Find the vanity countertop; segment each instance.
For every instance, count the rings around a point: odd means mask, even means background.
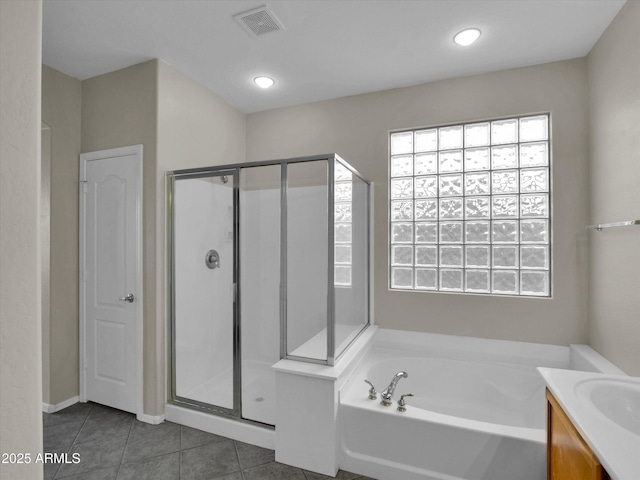
[[[600,461],[613,480],[640,480],[640,378],[636,377],[539,367],[538,370],[543,377],[549,389]]]

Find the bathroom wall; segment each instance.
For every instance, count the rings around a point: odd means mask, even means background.
[[[156,222],[155,208],[157,200],[156,190],[157,106],[157,89],[158,61],[154,60],[82,81],[82,119],[81,152],[88,152],[139,144],[143,144],[143,262],[144,289],[143,293],[144,311],[144,412],[150,415],[162,414],[164,402],[155,393],[164,389],[164,375],[154,367],[159,363],[157,355],[164,355],[164,351],[159,352],[158,339],[163,337],[163,331],[157,327],[156,296]],[[77,348],[77,344],[70,341],[69,348]]]
[[[247,115],[247,161],[336,152],[375,183],[375,314],[378,325],[399,329],[558,344],[585,343],[588,337],[587,318],[588,268],[587,235],[584,228],[588,220],[587,66],[584,58],[468,77],[255,113]],[[553,207],[553,299],[537,299],[417,292],[398,292],[388,290],[387,246],[388,242],[387,194],[388,170],[388,131],[393,130],[531,113],[552,112],[554,202]]]
[[[590,121],[591,224],[640,219],[640,36],[637,29],[640,24],[640,2],[628,1],[588,55]],[[592,347],[630,375],[640,376],[640,226],[590,232],[591,265],[590,282],[589,338]]]
[[[41,28],[42,2],[38,0],[28,2],[2,0],[0,4],[0,105],[0,207],[0,314],[0,453],[29,453],[33,459],[42,449],[42,427],[41,404],[42,394],[40,272],[40,211],[41,76]],[[12,480],[22,478],[37,480],[42,479],[42,464],[10,464],[2,462],[0,466],[0,480]]]
[[[46,346],[49,354],[43,361],[43,370],[49,378],[49,386],[43,390],[43,402],[55,405],[79,394],[78,340],[78,185],[81,124],[81,81],[43,65],[42,70],[42,120],[47,124],[51,138],[50,203],[51,207],[50,228],[50,308],[48,336],[43,329],[43,352]]]
[[[244,162],[245,116],[240,112],[169,65],[157,59],[82,81],[80,152],[86,152],[139,144],[144,146],[143,162],[144,338],[144,414],[161,415],[164,409],[166,387],[165,372],[165,194],[165,170]],[[58,172],[60,187],[65,183],[68,188],[63,194],[60,190],[59,210],[51,216],[60,216],[59,225],[67,231],[59,231],[59,275],[61,292],[58,297],[59,313],[63,323],[58,331],[60,341],[55,343],[52,337],[50,357],[59,359],[63,381],[50,399],[53,404],[77,395],[78,362],[77,355],[78,336],[77,315],[77,244],[77,171],[72,169],[70,156],[75,140],[70,136],[64,140],[71,144],[59,147],[65,162]],[[45,66],[44,87],[51,117],[57,116],[59,122],[76,120],[62,117],[77,105],[59,105],[53,97],[62,89],[62,96],[72,82]],[[65,246],[62,242],[63,238],[69,240]],[[75,324],[71,320],[75,310]],[[75,253],[69,253],[75,244]],[[75,156],[75,169],[79,163]],[[57,268],[52,259],[52,269]]]

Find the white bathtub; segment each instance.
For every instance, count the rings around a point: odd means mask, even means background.
[[[545,404],[543,379],[534,369],[539,366],[571,369],[571,348],[565,347],[387,330],[380,329],[377,334],[372,347],[340,393],[340,414],[341,436],[340,468],[382,480],[544,480],[546,473]],[[398,381],[392,407],[385,407],[367,398],[368,388],[363,379],[372,381],[380,393],[397,371],[406,371],[409,376]],[[404,393],[414,393],[414,397],[407,397],[407,412],[397,412],[395,401]]]

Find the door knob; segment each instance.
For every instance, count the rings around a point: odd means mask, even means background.
[[[126,296],[118,299],[120,300],[118,301],[124,301],[132,303],[134,302],[134,295],[131,293]]]

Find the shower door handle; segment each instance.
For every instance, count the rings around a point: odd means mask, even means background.
[[[119,297],[119,301],[123,301],[133,303],[135,299],[134,295],[131,293],[130,292],[127,296],[120,298]]]

